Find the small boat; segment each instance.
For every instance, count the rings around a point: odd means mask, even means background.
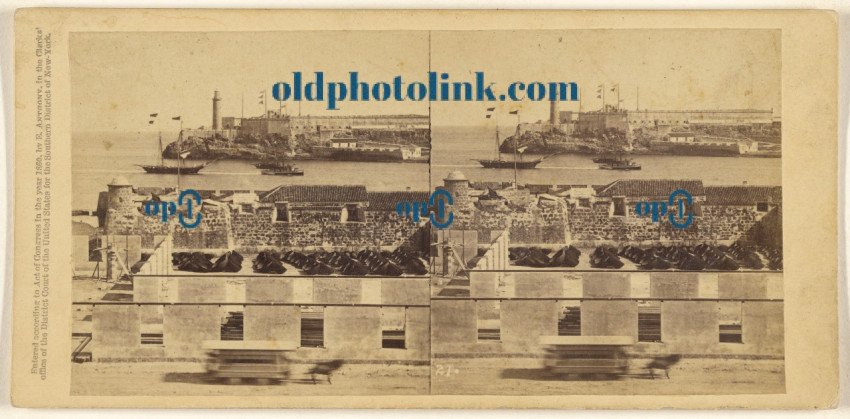
[[[629,159],[621,159],[613,162],[601,164],[599,167],[600,169],[609,170],[641,170],[641,165],[640,165]]]
[[[300,169],[296,168],[290,168],[288,169],[262,169],[261,172],[264,175],[291,176],[304,176],[304,171]]]
[[[303,170],[293,165],[284,163],[283,161],[273,160],[266,160],[254,164],[255,168],[260,169],[263,175],[292,176],[302,176],[305,174]]]
[[[610,164],[619,162],[622,158],[621,156],[608,152],[609,153],[604,153],[592,159],[593,163],[604,164]]]
[[[276,161],[264,161],[253,164],[255,168],[260,169],[276,169],[280,167],[280,162]]]

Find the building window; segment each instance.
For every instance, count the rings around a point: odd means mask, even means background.
[[[389,349],[406,349],[405,340],[406,307],[382,307],[381,312],[382,344],[382,348]]]
[[[724,343],[742,343],[742,328],[741,324],[720,324],[719,329],[719,342]]]
[[[144,346],[160,346],[164,345],[163,321],[163,306],[144,306],[140,311],[141,316],[140,319],[140,343]]]
[[[274,218],[276,222],[290,222],[291,220],[288,204],[286,203],[276,203],[275,206],[275,218]]]
[[[614,197],[613,200],[613,216],[626,216],[626,206],[624,197]]]
[[[476,301],[477,331],[477,340],[479,343],[494,342],[500,342],[500,301],[486,300],[488,301]]]
[[[343,213],[343,217],[342,222],[365,222],[365,214],[362,208],[357,204],[346,204]]]
[[[160,346],[164,345],[164,340],[162,332],[147,332],[149,333],[141,332],[141,345],[153,345]]]
[[[638,342],[662,342],[661,327],[661,308],[659,302],[638,302]]]
[[[243,213],[253,213],[253,205],[251,204],[241,204],[240,207],[240,211]]]
[[[301,322],[300,347],[314,347],[319,348],[324,347],[324,307],[301,307]]]
[[[766,212],[769,210],[769,206],[767,202],[758,202],[756,205],[756,210],[759,212]]]
[[[591,203],[590,198],[579,198],[578,201],[579,207],[582,208],[589,208],[591,207]]]
[[[742,302],[738,301],[726,301],[719,304],[719,343],[743,343],[742,332]]]
[[[581,310],[579,301],[565,303],[560,307],[557,326],[558,336],[581,336]]]
[[[220,334],[220,340],[225,341],[242,341],[244,338],[244,313],[241,309],[241,307],[226,307],[222,307],[223,313],[221,313]]]

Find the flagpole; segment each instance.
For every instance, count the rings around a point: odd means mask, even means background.
[[[241,97],[241,118],[239,119],[244,119],[244,92],[242,92]],[[241,126],[241,122],[240,120],[240,124]]]
[[[620,109],[620,89],[619,82],[616,86],[617,92],[617,111],[621,110]]]
[[[636,89],[636,111],[639,111],[639,86],[637,86]]]
[[[578,111],[579,115],[581,113],[582,103],[582,94],[579,94],[579,102]]]
[[[604,112],[606,111],[605,107],[606,103],[605,102],[606,88],[604,82],[602,85],[602,111]]]
[[[264,90],[263,93],[263,100],[265,113],[265,117],[268,118],[268,113],[267,94],[267,90]]]

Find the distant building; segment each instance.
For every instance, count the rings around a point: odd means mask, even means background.
[[[679,143],[694,143],[696,137],[694,133],[690,132],[672,132],[667,135],[665,139],[670,142]]]
[[[335,138],[331,140],[331,148],[354,148],[358,145],[355,139],[350,137],[344,138]]]

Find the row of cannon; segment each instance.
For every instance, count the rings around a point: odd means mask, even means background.
[[[574,267],[578,265],[581,251],[573,246],[569,245],[557,250],[550,258],[549,254],[550,250],[537,247],[517,247],[509,249],[509,258],[516,266],[539,267]]]
[[[392,252],[386,251],[364,250],[357,252],[348,252],[342,251],[305,253],[294,251],[279,252],[273,251],[262,251],[252,260],[252,268],[255,273],[274,274],[284,274],[287,270],[283,263],[291,265],[305,275],[334,275],[355,276],[376,275],[383,276],[424,275],[429,272],[426,265],[415,251],[400,247]],[[243,256],[234,251],[229,251],[215,259],[215,255],[201,252],[176,252],[172,254],[172,263],[180,271],[204,273],[215,272],[239,272],[242,268]]]
[[[594,268],[607,269],[621,269],[624,265],[622,257],[636,264],[640,270],[662,270],[673,269],[694,271],[705,270],[732,271],[741,269],[760,270],[766,267],[771,270],[782,270],[782,250],[746,244],[739,241],[730,246],[703,244],[695,246],[673,245],[668,246],[658,245],[645,248],[627,245],[618,249],[612,246],[597,246],[589,256],[590,266]],[[582,252],[572,246],[565,246],[552,254],[553,250],[536,247],[514,247],[509,249],[509,257],[513,265],[532,267],[576,267]]]
[[[782,270],[782,256],[781,251],[768,249],[757,246],[748,245],[738,241],[729,246],[719,245],[702,244],[695,246],[683,246],[679,245],[667,246],[658,245],[644,249],[633,246],[625,246],[619,250],[618,254],[635,263],[642,269],[662,270],[674,268],[682,270],[712,270],[733,271],[741,269],[754,270],[761,270],[766,267],[772,270]]]

